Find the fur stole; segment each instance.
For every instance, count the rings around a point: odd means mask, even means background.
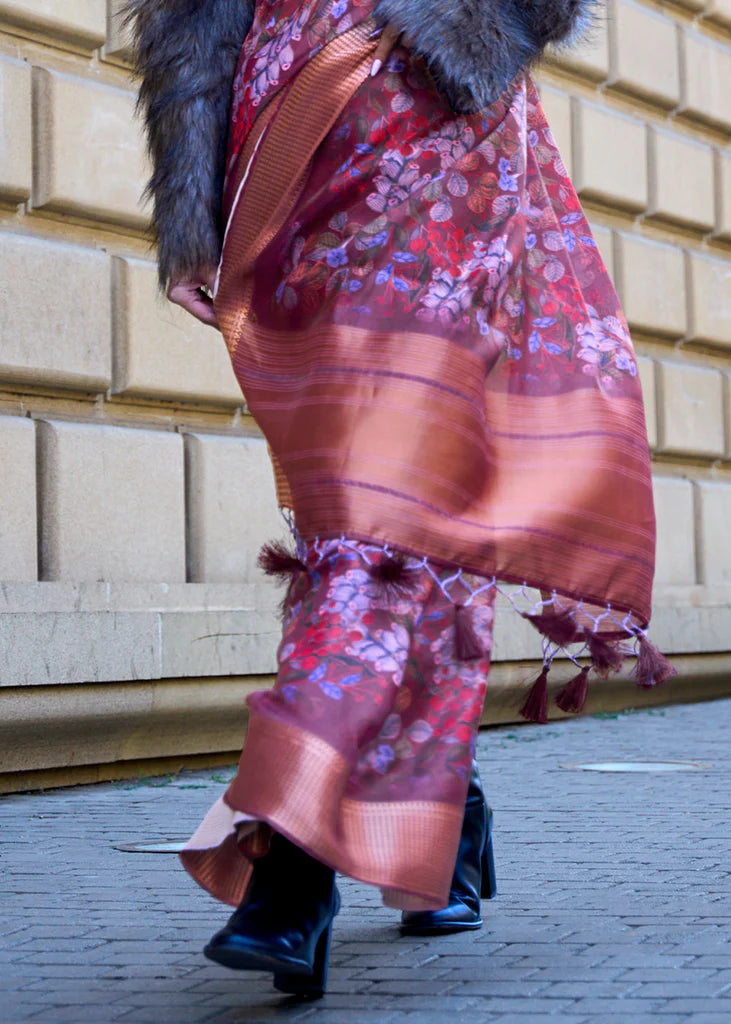
[[[453,108],[461,112],[475,111],[496,101],[516,75],[527,68],[539,58],[548,44],[566,42],[580,35],[590,21],[596,0],[435,0],[376,0],[375,17],[382,23],[389,22],[401,29],[410,46],[425,58],[440,90],[448,97]]]
[[[146,193],[153,199],[153,222],[157,237],[161,285],[165,288],[172,278],[218,263],[221,243],[220,200],[223,182],[232,81],[243,41],[252,23],[255,0],[127,0],[127,17],[132,27],[137,69],[141,82],[138,105],[144,117],[154,171]],[[563,42],[580,32],[590,17],[595,0],[376,0],[375,17],[400,27],[409,45],[427,61],[437,84],[457,111],[468,111],[489,105],[503,92],[515,75],[535,61],[548,43]]]
[[[157,240],[160,284],[165,289],[172,278],[218,263],[221,245],[221,199],[225,165],[232,83],[241,48],[253,20],[254,0],[127,0],[127,18],[132,28],[136,67],[141,80],[138,107],[144,118],[154,172],[145,193],[153,200],[153,224]]]

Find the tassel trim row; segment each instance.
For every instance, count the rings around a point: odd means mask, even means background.
[[[376,599],[387,601],[406,598],[415,592],[419,571],[424,568],[454,605],[455,655],[461,661],[474,661],[483,657],[487,651],[476,630],[470,604],[476,594],[492,588],[507,597],[511,604],[544,637],[544,665],[519,712],[526,719],[543,724],[547,722],[548,676],[552,661],[559,652],[564,652],[579,668],[578,674],[565,685],[555,697],[555,704],[566,713],[579,713],[585,707],[590,672],[594,670],[599,678],[604,679],[620,670],[626,657],[634,655],[637,659],[632,673],[638,685],[646,689],[661,684],[678,673],[628,615],[620,621],[609,607],[594,623],[593,630],[578,622],[575,609],[562,608],[555,593],[528,612],[519,611],[515,597],[526,597],[526,585],[515,594],[503,589],[495,579],[482,581],[476,588],[461,570],[444,580],[426,558],[412,558],[385,545],[357,544],[345,538],[304,544],[290,521],[297,551],[292,552],[281,542],[268,543],[261,551],[258,563],[265,573],[288,584],[285,605],[295,583],[324,560],[332,550],[332,545],[345,546],[360,556],[374,585]],[[632,646],[622,647],[622,641],[607,639],[599,633],[599,624],[607,616],[618,629],[623,629]],[[449,589],[457,583],[466,591],[458,598]],[[577,644],[583,645],[575,656],[566,647]],[[590,658],[588,666],[580,667],[578,658]]]

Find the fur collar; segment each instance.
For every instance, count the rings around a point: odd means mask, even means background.
[[[582,33],[591,19],[596,0],[436,0],[377,0],[375,11],[378,21],[393,23],[402,30],[410,45],[426,59],[439,86],[450,99],[452,106],[461,111],[480,109],[494,102],[517,74],[535,62],[549,43],[563,43]]]

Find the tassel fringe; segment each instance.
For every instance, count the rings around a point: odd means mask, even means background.
[[[610,672],[616,672],[620,670],[624,660],[624,656],[617,646],[594,633],[587,633],[586,638],[593,667],[601,679],[606,679]]]
[[[274,577],[281,582],[291,581],[301,573],[308,573],[307,564],[295,554],[290,551],[282,542],[276,541],[267,544],[262,548],[258,557],[258,566],[268,575]]]
[[[479,659],[485,655],[484,645],[477,634],[471,609],[458,603],[455,607],[455,653],[460,661],[471,661]]]
[[[582,711],[586,701],[588,689],[588,678],[591,666],[586,666],[579,673],[562,688],[556,698],[556,704],[563,711],[567,713],[578,713]]]
[[[642,636],[639,641],[639,646],[637,660],[633,673],[639,686],[650,688],[661,684],[678,673],[677,671],[664,656],[646,637]]]
[[[573,617],[565,611],[558,614],[532,614],[522,613],[522,617],[531,622],[533,626],[549,640],[560,647],[565,647],[578,639],[580,634]]]
[[[370,577],[384,596],[396,598],[408,596],[414,589],[417,582],[417,574],[409,567],[406,557],[397,551],[396,553],[387,555],[381,560],[370,565],[367,571]]]
[[[366,545],[363,552],[357,543],[345,537],[304,544],[290,522],[299,552],[302,548],[318,557],[310,563],[316,567],[321,559],[327,557],[331,544],[342,544],[359,554],[370,578],[384,596],[406,597],[417,589],[423,568],[454,606],[454,647],[456,657],[462,661],[474,661],[485,656],[485,647],[476,629],[471,601],[474,596],[491,589],[504,596],[518,614],[531,623],[544,638],[544,666],[519,712],[525,719],[542,724],[547,722],[547,679],[551,661],[561,650],[573,657],[566,649],[573,644],[585,645],[577,657],[588,655],[591,661],[556,694],[555,704],[565,713],[579,713],[585,706],[591,669],[602,679],[620,670],[626,657],[633,652],[621,643],[633,642],[636,646],[637,661],[632,673],[638,685],[648,688],[661,684],[678,672],[648,639],[632,613],[615,609],[610,604],[596,617],[579,602],[576,607],[564,608],[556,595],[522,611],[518,601],[532,601],[525,582],[520,590],[508,591],[495,578],[475,582],[470,575],[459,570],[445,580],[425,557],[412,568],[406,555],[385,545]],[[292,592],[293,585],[303,573],[310,579],[308,564],[279,541],[264,546],[259,557],[259,565],[267,574],[289,583],[285,605]],[[452,589],[462,588],[459,599]],[[557,608],[555,614],[546,609]]]
[[[532,688],[525,703],[520,710],[520,714],[528,720],[541,724],[546,724],[548,720],[547,715],[547,680],[549,667],[545,666]]]

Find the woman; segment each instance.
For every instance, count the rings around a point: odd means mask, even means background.
[[[502,592],[543,635],[544,667],[522,711],[528,718],[546,721],[546,676],[554,653],[572,643],[591,660],[557,698],[563,710],[581,710],[591,665],[602,675],[622,664],[621,639],[636,644],[638,681],[651,686],[672,671],[646,640],[654,557],[654,526],[648,452],[636,365],[624,318],[546,122],[528,68],[549,42],[561,42],[581,28],[589,0],[254,0],[132,0],[132,14],[151,152],[161,280],[171,299],[223,332],[242,391],[271,448],[281,505],[293,511],[294,554],[273,546],[261,556],[265,569],[288,580],[277,685],[250,698],[250,726],[237,776],[189,843],[182,861],[199,884],[238,909],[205,949],[208,957],[237,969],[272,969],[277,989],[318,995],[324,990],[331,925],[339,905],[333,868],[381,887],[386,904],[402,909],[404,930],[429,932],[480,926],[479,897],[494,894],[489,819],[472,760],[488,670],[495,593]]]

